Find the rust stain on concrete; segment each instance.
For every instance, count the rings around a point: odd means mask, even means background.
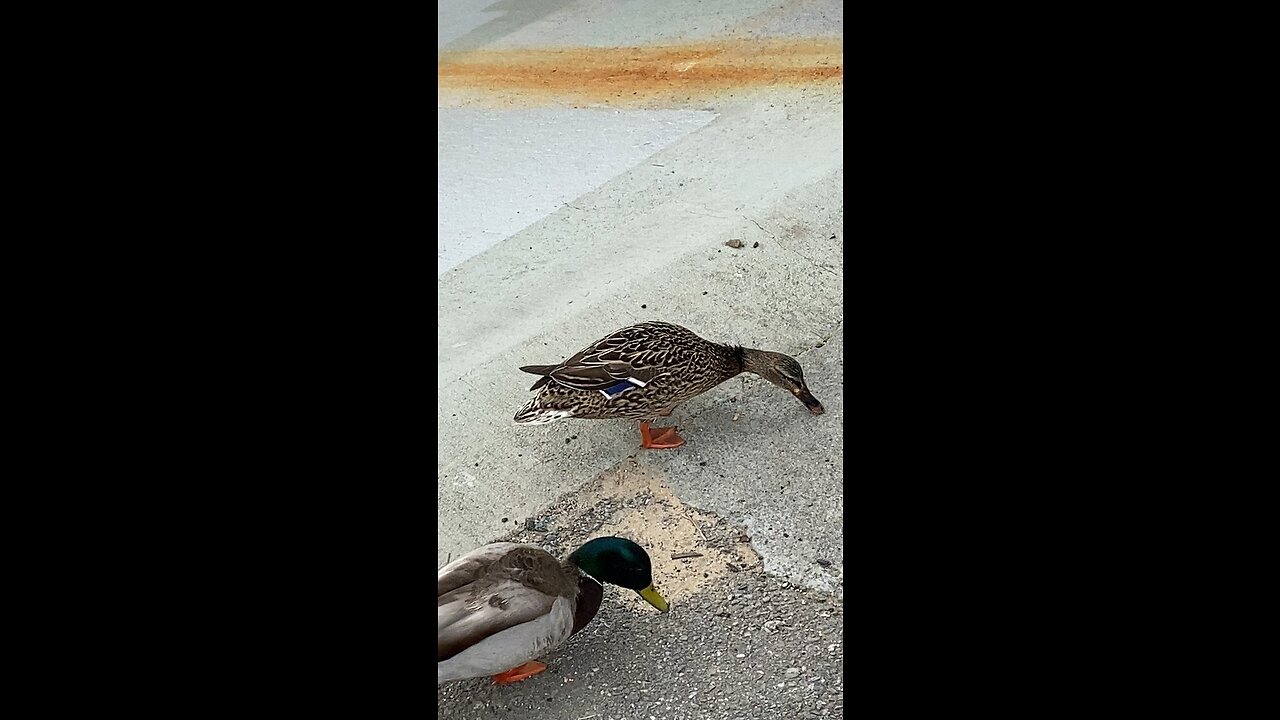
[[[843,40],[838,38],[781,40],[737,40],[669,46],[614,48],[577,47],[446,52],[438,56],[438,92],[440,100],[501,99],[510,102],[548,102],[565,100],[611,104],[681,100],[717,96],[726,92],[781,86],[802,86],[843,82]]]

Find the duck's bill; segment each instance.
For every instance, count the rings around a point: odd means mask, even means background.
[[[796,392],[796,396],[808,409],[814,416],[823,414],[826,411],[822,405],[806,388]]]
[[[666,613],[669,609],[669,605],[652,584],[645,589],[638,591],[639,595],[645,600],[660,611]]]

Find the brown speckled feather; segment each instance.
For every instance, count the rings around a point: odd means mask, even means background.
[[[707,341],[681,326],[660,322],[646,322],[621,329],[594,343],[558,365],[522,367],[523,371],[544,375],[531,389],[541,389],[540,394],[527,404],[516,417],[517,422],[541,421],[545,418],[570,417],[589,419],[629,418],[650,419],[669,413],[675,406],[712,388],[742,372],[742,348]],[[636,380],[645,385],[631,388],[610,399],[600,392],[626,380]]]

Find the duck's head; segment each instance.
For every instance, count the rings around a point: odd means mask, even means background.
[[[794,358],[781,353],[759,350],[743,349],[743,370],[754,373],[789,392],[802,402],[814,416],[825,413],[824,407],[810,392],[805,382],[800,364]]]
[[[569,560],[587,574],[601,582],[606,582],[636,591],[645,600],[662,612],[667,612],[670,606],[654,587],[652,578],[651,561],[645,550],[635,543],[624,538],[611,536],[593,539],[582,546],[569,556]]]

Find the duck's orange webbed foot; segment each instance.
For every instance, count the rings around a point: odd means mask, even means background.
[[[675,427],[651,428],[647,422],[641,421],[641,429],[642,447],[649,449],[668,449],[680,447],[685,443],[685,439],[679,435]]]
[[[536,661],[529,661],[517,667],[497,675],[493,676],[494,683],[499,685],[513,683],[533,676],[545,670],[547,666],[543,663]]]

